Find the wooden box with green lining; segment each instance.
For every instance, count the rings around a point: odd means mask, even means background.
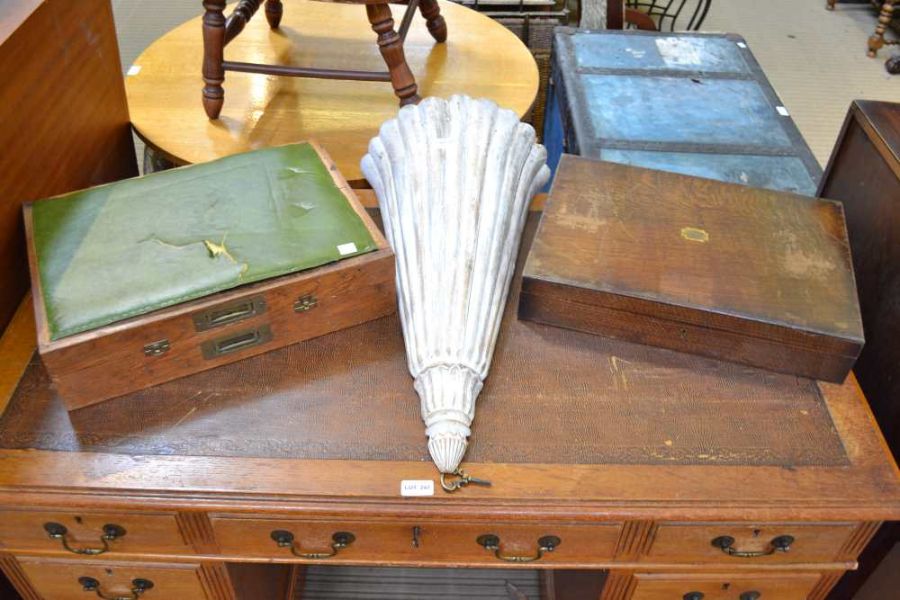
[[[71,410],[378,318],[395,311],[394,258],[389,246],[328,156],[313,142],[266,149],[123,181],[26,205],[25,218],[40,354],[64,404]]]

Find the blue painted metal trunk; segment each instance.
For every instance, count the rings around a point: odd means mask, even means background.
[[[822,170],[743,39],[733,34],[662,33],[635,31],[589,31],[563,27],[555,31],[552,82],[548,97],[544,136],[553,169],[563,151],[609,161],[814,196]]]

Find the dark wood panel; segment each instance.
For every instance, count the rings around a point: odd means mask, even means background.
[[[826,171],[818,194],[841,201],[844,207],[866,339],[866,343],[854,370],[894,457],[900,456],[900,378],[897,373],[900,362],[900,210],[900,103],[857,101],[852,104]],[[900,538],[900,528],[894,522],[883,525],[861,557],[859,569],[846,574],[835,587],[829,598],[840,600],[851,597],[874,571]]]
[[[0,147],[5,148],[0,164],[0,327],[6,326],[29,285],[20,205],[25,202],[137,175],[137,166],[130,128],[119,55],[109,0],[44,0],[30,14],[27,9],[36,2],[30,1],[0,15],[0,32],[10,31],[7,37],[0,36],[0,103],[7,113],[0,126]]]
[[[842,201],[844,208],[866,340],[866,344],[855,368],[856,375],[895,456],[900,455],[900,380],[898,373],[900,359],[900,221],[900,104],[879,103],[874,105],[866,103],[869,112],[863,112],[858,105],[853,108],[830,164],[819,195]]]
[[[11,600],[23,600],[21,593],[28,596],[27,600],[36,600],[36,597],[15,559],[12,555],[4,554],[0,554],[0,598]]]
[[[227,569],[237,600],[302,600],[302,595],[297,594],[297,588],[302,585],[305,568],[300,565],[247,564],[232,563],[227,565]]]

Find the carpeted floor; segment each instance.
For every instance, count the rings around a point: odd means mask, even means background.
[[[876,24],[876,14],[869,4],[838,4],[834,12],[825,11],[825,0],[713,0],[712,8],[704,25],[703,30],[733,32],[743,35],[823,167],[828,160],[850,102],[857,98],[900,101],[900,76],[891,76],[884,69],[884,60],[899,49],[882,49],[876,59],[866,57],[866,42]]]

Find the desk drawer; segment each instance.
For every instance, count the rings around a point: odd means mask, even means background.
[[[385,562],[407,560],[449,564],[479,565],[484,564],[576,564],[588,565],[612,559],[622,524],[509,524],[494,522],[482,524],[413,523],[379,523],[356,521],[315,521],[280,519],[263,520],[236,516],[214,516],[211,520],[219,548],[224,555],[263,557],[288,560],[327,560],[335,562]],[[546,549],[538,550],[542,543]]]
[[[820,578],[820,574],[778,575],[737,574],[696,575],[636,574],[637,585],[633,594],[629,600],[806,600],[809,594]]]
[[[100,596],[106,598],[124,598],[139,597],[143,600],[202,600],[209,597],[201,582],[199,565],[183,564],[143,564],[88,560],[64,560],[19,558],[18,562],[34,591],[44,600],[84,600]]]
[[[857,527],[856,523],[809,524],[787,523],[781,524],[773,523],[661,523],[645,560],[656,562],[683,562],[764,564],[830,562],[838,560],[841,549]]]
[[[112,556],[121,553],[148,553],[177,554],[194,553],[193,548],[186,544],[173,514],[154,514],[30,511],[0,511],[0,548],[15,550],[57,550],[63,553]]]

